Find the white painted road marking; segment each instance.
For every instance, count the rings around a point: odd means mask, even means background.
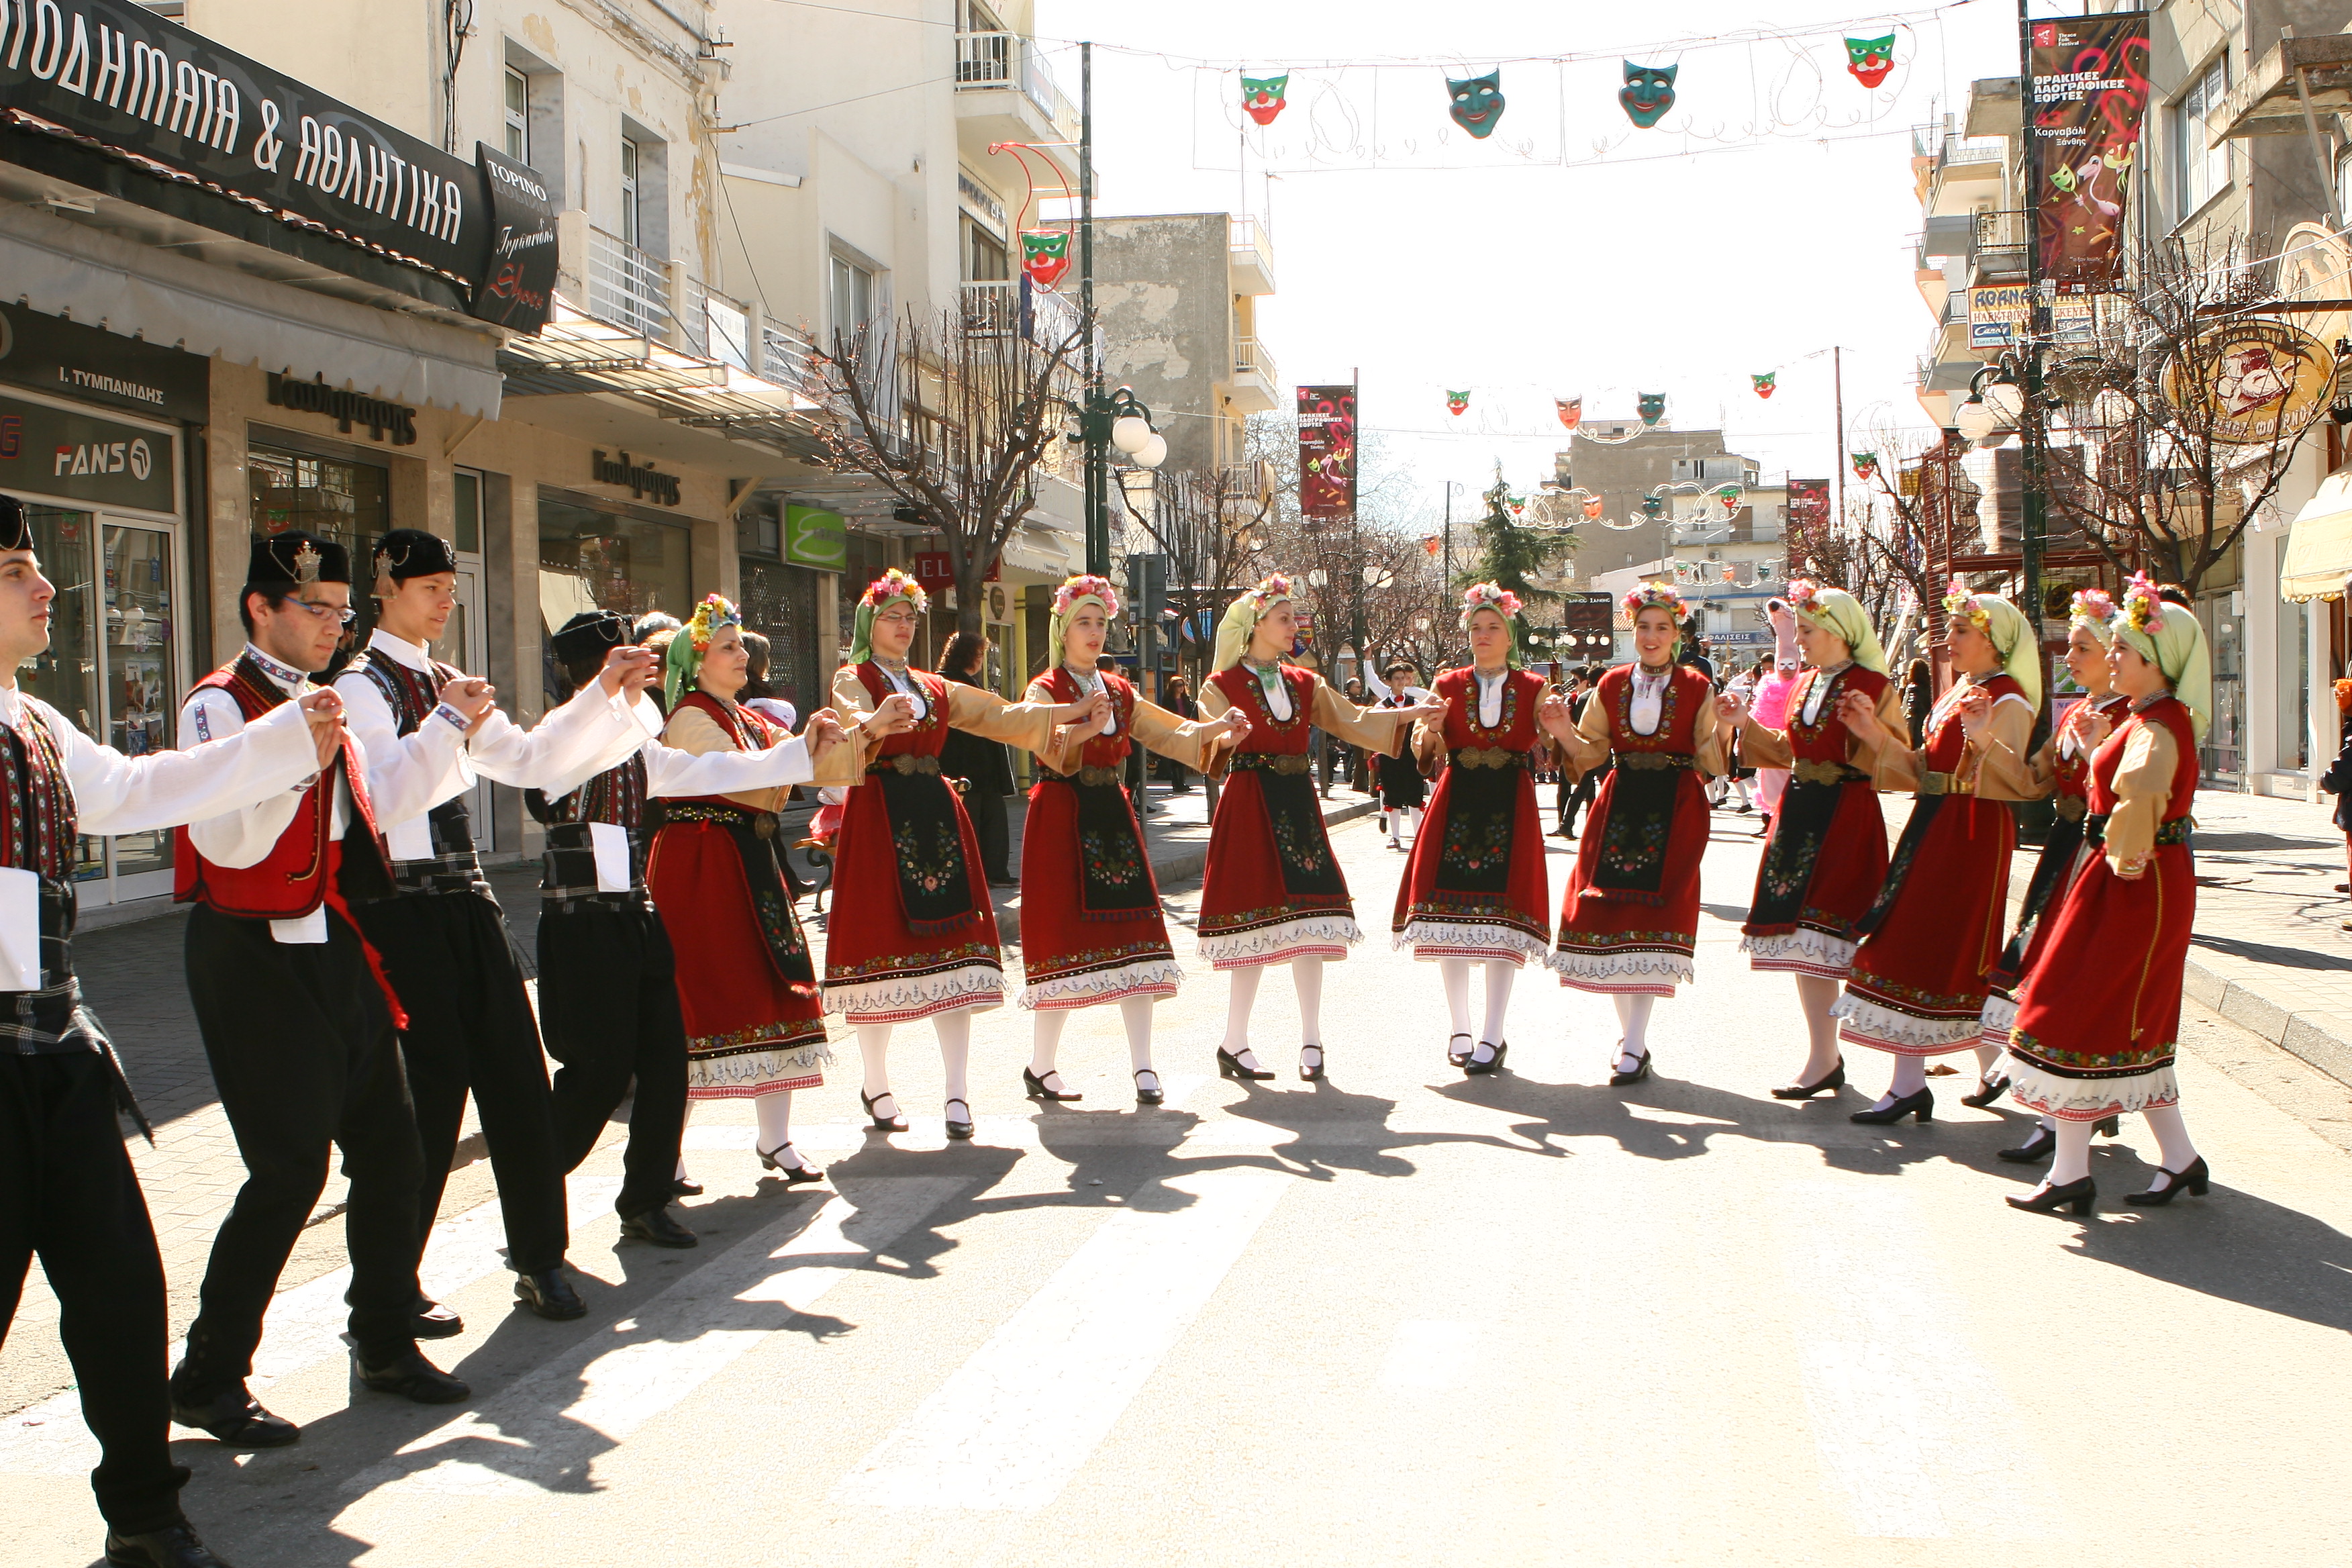
[[[1036,1510],[1051,1504],[1107,1435],[1209,1299],[1286,1190],[1290,1176],[1258,1167],[1192,1173],[1140,1190],[1140,1205],[1114,1214],[979,1351],[832,1490],[834,1502],[896,1507]],[[1181,1209],[1160,1206],[1154,1187],[1193,1196]]]
[[[1477,1324],[1464,1321],[1409,1321],[1400,1324],[1378,1380],[1381,1386],[1393,1389],[1438,1390],[1458,1388],[1467,1383],[1478,1331]]]

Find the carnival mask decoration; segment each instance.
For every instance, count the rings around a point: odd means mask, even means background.
[[[1892,33],[1885,37],[1872,39],[1844,38],[1844,44],[1849,57],[1848,70],[1864,88],[1874,89],[1880,84],[1894,66],[1893,50],[1895,37]]]
[[[1602,498],[1594,497],[1586,499],[1583,503],[1583,515],[1588,520],[1597,520],[1601,518],[1603,507]]]
[[[1564,427],[1572,431],[1578,427],[1581,418],[1581,395],[1572,398],[1556,398],[1556,409],[1559,421]]]
[[[1876,471],[1878,461],[1875,452],[1853,452],[1849,455],[1856,479],[1866,480]]]
[[[1036,287],[1052,289],[1069,268],[1068,233],[1065,231],[1043,230],[1024,230],[1020,235],[1023,250],[1023,270]]]
[[[1675,100],[1675,84],[1680,66],[1660,68],[1642,66],[1627,60],[1623,64],[1624,85],[1619,94],[1621,104],[1634,125],[1645,129],[1654,127],[1673,106]]]
[[[1244,110],[1259,126],[1270,125],[1286,106],[1286,92],[1288,74],[1263,79],[1241,78]]]
[[[1493,132],[1506,104],[1499,84],[1499,68],[1484,76],[1463,79],[1447,79],[1450,118],[1475,138],[1484,139]]]
[[[1777,372],[1759,374],[1750,374],[1756,395],[1762,399],[1769,399],[1776,390]]]
[[[1458,391],[1448,390],[1445,395],[1445,401],[1449,413],[1456,416],[1463,415],[1469,405],[1470,394],[1467,390]]]
[[[1637,409],[1641,422],[1646,426],[1654,426],[1663,418],[1665,406],[1666,394],[1639,394],[1637,400]]]

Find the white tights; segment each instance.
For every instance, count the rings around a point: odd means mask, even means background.
[[[942,1058],[946,1100],[963,1103],[969,1120],[969,1063],[971,1008],[964,1007],[933,1015],[931,1018]],[[875,1102],[872,1114],[885,1119],[898,1113],[895,1101],[887,1107],[878,1102],[891,1094],[887,1068],[887,1052],[894,1027],[893,1024],[859,1024],[855,1027],[863,1062],[863,1092]]]
[[[1254,965],[1231,971],[1227,1027],[1222,1048],[1251,1071],[1263,1070],[1248,1043],[1250,1019],[1260,982],[1267,965]],[[1325,960],[1319,956],[1300,955],[1286,961],[1293,975],[1300,1018],[1302,1048],[1314,1047],[1320,1056],[1319,1011]]]
[[[2198,1154],[2177,1104],[2145,1108],[2142,1114],[2158,1146],[2159,1161],[2164,1171],[2178,1174],[2196,1161]],[[2057,1143],[2047,1184],[2059,1186],[2088,1177],[2093,1122],[2063,1120],[2055,1123]],[[2161,1176],[2151,1184],[2151,1189],[2162,1184]]]
[[[1621,1024],[1622,1038],[1616,1070],[1628,1073],[1638,1068],[1643,1058],[1647,1055],[1646,1028],[1656,997],[1645,994],[1620,994],[1612,997]]]
[[[1840,983],[1833,979],[1801,973],[1793,976],[1809,1034],[1809,1057],[1798,1083],[1815,1084],[1832,1071],[1841,1058],[1835,1020],[1830,1013],[1840,994]]]
[[[1136,994],[1120,1000],[1119,1007],[1126,1032],[1132,1072],[1152,1074],[1157,1087],[1157,1076],[1150,1058],[1154,997]],[[1034,1015],[1031,1072],[1041,1080],[1055,1073],[1060,1039],[1073,1009],[1039,1009]]]
[[[1519,965],[1498,960],[1475,961],[1465,958],[1443,958],[1438,961],[1454,1036],[1470,1035],[1470,973],[1474,963],[1483,962],[1486,972],[1485,1021],[1472,1055],[1481,1062],[1492,1060],[1504,1039],[1507,1011]]]

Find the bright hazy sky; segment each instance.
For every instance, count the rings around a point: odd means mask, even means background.
[[[1965,100],[1969,79],[2016,73],[2015,9],[1989,0],[1901,14],[1896,68],[1874,94],[1846,74],[1842,36],[1880,37],[1895,25],[1835,0],[1780,0],[1771,7],[1686,0],[1643,7],[1549,4],[1195,0],[1149,7],[1038,0],[1036,29],[1064,89],[1077,98],[1078,54],[1057,41],[1091,36],[1101,213],[1246,209],[1270,217],[1278,294],[1260,301],[1259,331],[1286,384],[1361,377],[1363,417],[1435,500],[1447,478],[1483,489],[1497,458],[1519,489],[1548,474],[1561,437],[1549,399],[1581,393],[1587,416],[1631,414],[1637,391],[1665,391],[1676,426],[1728,428],[1731,448],[1761,460],[1767,475],[1827,476],[1837,453],[1828,346],[1843,344],[1849,431],[1888,418],[1924,428],[1911,383],[1932,322],[1913,281],[1912,238],[1919,228],[1909,130]],[[1239,174],[1222,78],[1110,45],[1291,76],[1287,108],[1267,132],[1249,132],[1295,170],[1266,181],[1255,151]],[[1601,58],[1503,67],[1504,115],[1488,142],[1469,141],[1447,120],[1444,78],[1568,50]],[[1670,64],[1682,39],[1676,104],[1655,131],[1635,131],[1616,101],[1621,58]],[[1376,58],[1431,63],[1337,72],[1307,62]],[[1748,374],[1778,368],[1779,388],[1769,403],[1754,396]],[[1700,47],[1689,39],[1768,28],[1775,37]],[[1471,390],[1472,412],[1456,420],[1444,407],[1447,389]],[[1380,153],[1360,157],[1340,145],[1350,122]],[[1796,122],[1755,138],[1748,126]]]

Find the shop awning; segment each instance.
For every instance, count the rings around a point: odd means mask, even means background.
[[[2342,596],[2352,575],[2352,468],[2330,473],[2294,520],[2281,562],[2280,592],[2284,600],[2300,603],[2316,598],[2333,600]]]

